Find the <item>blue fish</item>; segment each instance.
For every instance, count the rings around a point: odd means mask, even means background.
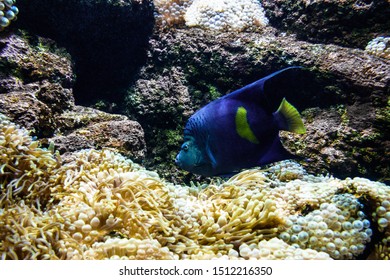
[[[209,103],[190,117],[184,129],[183,143],[175,161],[179,167],[192,173],[207,176],[221,176],[237,172],[243,169],[259,166],[293,157],[282,145],[279,138],[279,131],[284,130],[302,134],[307,132],[297,109],[286,100],[285,96],[278,88],[290,74],[301,67],[290,67],[274,73]],[[274,104],[280,104],[276,111]]]

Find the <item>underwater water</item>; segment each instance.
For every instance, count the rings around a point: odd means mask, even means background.
[[[390,2],[386,0],[363,1],[205,0],[67,0],[0,1],[0,259],[90,259],[176,260],[247,259],[329,259],[342,260],[390,258],[390,91]]]

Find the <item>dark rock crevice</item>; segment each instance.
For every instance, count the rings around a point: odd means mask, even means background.
[[[96,0],[92,1],[82,0],[37,0],[33,1],[19,0],[18,7],[21,12],[14,28],[20,28],[35,34],[55,40],[58,45],[65,48],[71,55],[75,63],[75,72],[77,79],[74,88],[75,99],[78,104],[90,105],[98,101],[103,100],[114,103],[121,104],[125,88],[132,82],[132,78],[144,63],[146,59],[146,51],[148,40],[153,28],[154,23],[152,2],[148,0],[138,1],[108,1]]]

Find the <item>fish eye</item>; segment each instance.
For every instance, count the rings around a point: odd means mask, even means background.
[[[184,151],[188,151],[189,147],[189,145],[187,144],[183,144],[182,147],[183,152]]]

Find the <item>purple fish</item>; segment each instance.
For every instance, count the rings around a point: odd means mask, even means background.
[[[290,67],[274,73],[218,99],[208,104],[196,112],[188,121],[184,130],[184,142],[179,153],[176,158],[176,163],[179,167],[192,173],[207,176],[216,176],[234,173],[244,169],[263,165],[293,157],[282,145],[279,138],[279,130],[284,130],[302,134],[306,132],[298,110],[283,97],[278,100],[279,108],[272,113],[272,105],[279,96],[284,96],[281,92],[274,92],[288,75],[302,67]]]

